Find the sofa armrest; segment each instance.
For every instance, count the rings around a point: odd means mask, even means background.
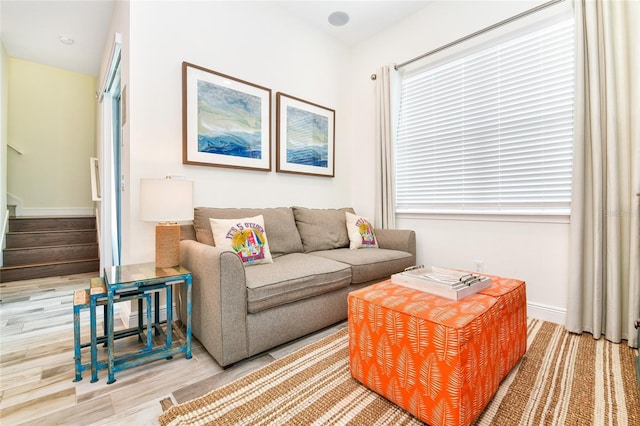
[[[238,360],[248,357],[247,328],[246,320],[247,310],[247,294],[244,267],[236,253],[190,240],[181,240],[180,245],[181,264],[192,272],[192,333],[221,366],[226,366]],[[180,302],[180,318],[186,318],[186,306]],[[184,286],[180,286],[182,300],[186,300],[186,292]]]
[[[413,258],[413,262],[415,265],[416,255],[416,238],[415,231],[411,230],[387,229],[383,229],[374,229],[375,235],[378,241],[378,245],[380,248],[404,251],[412,254]]]

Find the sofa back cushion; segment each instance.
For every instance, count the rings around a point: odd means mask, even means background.
[[[209,219],[237,219],[261,215],[264,217],[264,228],[267,236],[272,257],[276,258],[285,254],[303,252],[303,247],[296,225],[292,209],[284,207],[274,208],[223,208],[195,207],[194,212],[194,225],[197,241],[214,246],[215,244]]]
[[[349,247],[350,242],[346,226],[346,217],[345,212],[355,213],[352,208],[330,209],[313,209],[302,207],[293,207],[293,211],[295,218],[295,222],[301,238],[305,253],[323,250],[328,250],[338,248]]]

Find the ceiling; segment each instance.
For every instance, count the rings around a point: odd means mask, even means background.
[[[94,76],[98,75],[99,69],[113,11],[114,0],[0,0],[0,35],[6,51],[9,56]],[[300,0],[296,1],[273,1],[291,14],[349,45],[355,44],[383,30],[427,5],[428,1],[381,1],[315,1]],[[345,26],[336,27],[328,24],[328,15],[335,11],[343,11],[351,17]],[[73,44],[67,45],[60,42],[59,36],[67,36],[74,40]]]
[[[309,1],[299,0],[297,1],[274,1],[273,3],[281,5],[294,15],[308,22],[315,27],[340,40],[349,45],[355,44],[379,32],[423,8],[430,2],[414,0],[408,1],[390,0],[384,1],[380,0],[374,1]],[[348,23],[343,26],[332,26],[328,21],[328,16],[334,11],[341,11],[347,13],[350,18]]]
[[[94,76],[98,74],[114,5],[114,0],[99,0],[67,1],[45,0],[40,1],[26,0],[0,0],[0,35],[6,51],[9,56]],[[75,42],[71,45],[65,45],[57,38],[61,35],[71,37]]]

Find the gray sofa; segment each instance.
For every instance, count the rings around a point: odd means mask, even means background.
[[[374,229],[379,248],[350,249],[345,219],[345,211],[353,213],[353,209],[312,209],[300,207],[247,209],[205,208],[195,208],[193,225],[183,225],[181,231],[181,264],[192,272],[192,333],[221,366],[226,366],[335,323],[347,319],[347,294],[351,291],[382,280],[415,264],[416,247],[414,231]],[[239,219],[263,214],[268,243],[274,263],[245,266],[235,253],[215,246],[209,218],[224,219]],[[186,316],[185,303],[179,303],[181,319]],[[180,285],[182,300],[185,300],[184,287]]]

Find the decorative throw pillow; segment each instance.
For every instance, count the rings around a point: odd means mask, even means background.
[[[346,224],[350,242],[350,249],[369,248],[377,248],[378,246],[373,227],[369,220],[365,217],[345,212],[346,216]]]
[[[220,219],[210,218],[210,222],[215,246],[233,251],[237,254],[245,265],[250,265],[273,262],[269,248],[266,233],[264,227],[264,219],[262,214],[254,217],[237,219]]]

